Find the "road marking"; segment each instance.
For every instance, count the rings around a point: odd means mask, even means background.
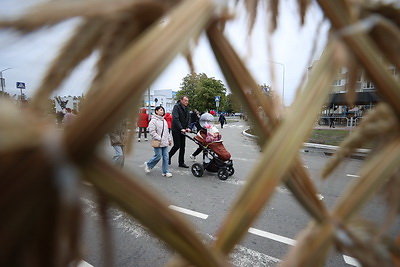
[[[296,240],[295,240],[285,237],[271,233],[254,228],[249,228],[248,232],[256,235],[270,239],[276,241],[289,245],[293,246],[296,244]],[[346,255],[343,255],[344,260],[347,264],[359,267],[361,266],[357,260],[356,259]]]
[[[361,176],[358,175],[346,174],[346,176],[351,177],[359,178]]]
[[[180,207],[172,205],[170,205],[169,208],[176,211],[189,215],[203,219],[207,219],[209,215],[197,212]]]
[[[358,267],[362,266],[361,265],[356,259],[349,256],[343,255],[344,260],[347,264],[352,265]]]
[[[263,237],[280,242],[286,244],[294,246],[296,244],[296,240],[295,240],[285,237],[271,233],[254,228],[250,227],[248,231],[250,233]]]
[[[250,249],[240,245],[236,245],[232,251],[229,255],[229,259],[233,266],[240,267],[245,267],[249,266],[256,267],[262,267],[275,266],[279,265],[282,261],[281,260],[260,252]],[[213,236],[207,233],[207,235],[211,240],[215,241],[217,239]]]
[[[80,261],[77,265],[77,267],[92,267],[94,266],[90,264],[85,261],[81,260],[83,261]]]
[[[245,185],[246,181],[240,180],[233,180],[227,179],[229,180],[225,180],[225,183],[228,183],[236,185]]]

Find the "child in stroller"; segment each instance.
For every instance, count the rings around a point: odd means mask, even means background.
[[[186,134],[186,136],[198,145],[199,147],[191,156],[192,159],[203,151],[203,163],[194,163],[191,168],[193,175],[197,177],[201,177],[204,173],[204,169],[211,172],[217,172],[218,178],[222,180],[226,180],[230,176],[234,174],[233,163],[231,159],[231,155],[225,148],[222,142],[221,135],[216,127],[211,124],[214,118],[210,113],[204,113],[200,118],[200,128],[197,134],[194,138]]]

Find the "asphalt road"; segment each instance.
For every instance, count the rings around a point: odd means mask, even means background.
[[[134,154],[127,156],[125,170],[141,174],[143,182],[170,201],[170,207],[180,213],[190,222],[197,233],[207,242],[212,241],[227,212],[245,184],[249,174],[260,158],[260,150],[254,139],[241,134],[248,126],[242,121],[226,124],[220,131],[223,137],[225,147],[231,152],[234,163],[235,174],[224,181],[219,180],[216,174],[206,172],[203,177],[195,178],[189,169],[182,169],[177,166],[177,153],[173,158],[170,168],[173,178],[161,177],[161,162],[148,174],[144,173],[143,164],[154,154],[149,142],[134,142]],[[274,195],[248,233],[231,255],[231,261],[234,266],[276,266],[295,243],[295,237],[308,224],[311,219],[305,211],[296,201],[291,193],[283,185],[276,188]],[[113,266],[164,266],[174,254],[165,244],[154,237],[138,223],[116,208],[109,209],[113,242]],[[364,161],[350,158],[326,182],[320,179],[321,169],[329,158],[323,152],[299,152],[305,167],[314,181],[324,202],[328,207],[332,207],[347,185],[358,178],[357,173]],[[86,186],[86,194],[81,198],[84,204],[86,221],[84,235],[85,254],[82,266],[106,266],[104,251],[105,245],[102,238],[96,205],[90,186]],[[362,210],[362,214],[370,220],[381,223],[385,212],[383,202],[376,198]],[[356,261],[337,252],[332,252],[325,266],[357,266]],[[186,161],[188,165],[193,163],[188,157],[198,146],[187,139]],[[104,156],[111,158],[113,151],[105,137],[101,150]],[[389,229],[391,233],[400,231],[398,227]],[[201,162],[200,156],[196,162]]]

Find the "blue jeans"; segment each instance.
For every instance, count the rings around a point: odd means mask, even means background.
[[[123,147],[121,146],[113,146],[113,147],[115,150],[115,154],[112,159],[112,162],[116,165],[120,167],[123,167],[124,165],[124,154]]]
[[[162,157],[162,173],[165,174],[168,172],[168,163],[169,157],[168,148],[167,146],[165,147],[158,147],[154,148],[154,155],[147,163],[148,167],[151,169],[155,168],[154,167],[159,161]]]

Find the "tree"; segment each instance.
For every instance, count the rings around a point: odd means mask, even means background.
[[[240,103],[236,97],[232,94],[228,94],[226,97],[226,100],[223,107],[221,107],[221,110],[223,110],[226,112],[231,113],[242,112],[242,107]]]
[[[215,96],[220,96],[220,106],[222,107],[226,101],[226,89],[222,81],[216,79],[212,77],[207,77],[207,75],[203,73],[199,74],[193,73],[189,74],[183,78],[183,82],[181,84],[181,90],[177,92],[176,96],[176,100],[180,99],[184,95],[188,96],[189,100],[189,104],[192,110],[195,109],[199,110],[200,112],[204,112],[216,109]]]

